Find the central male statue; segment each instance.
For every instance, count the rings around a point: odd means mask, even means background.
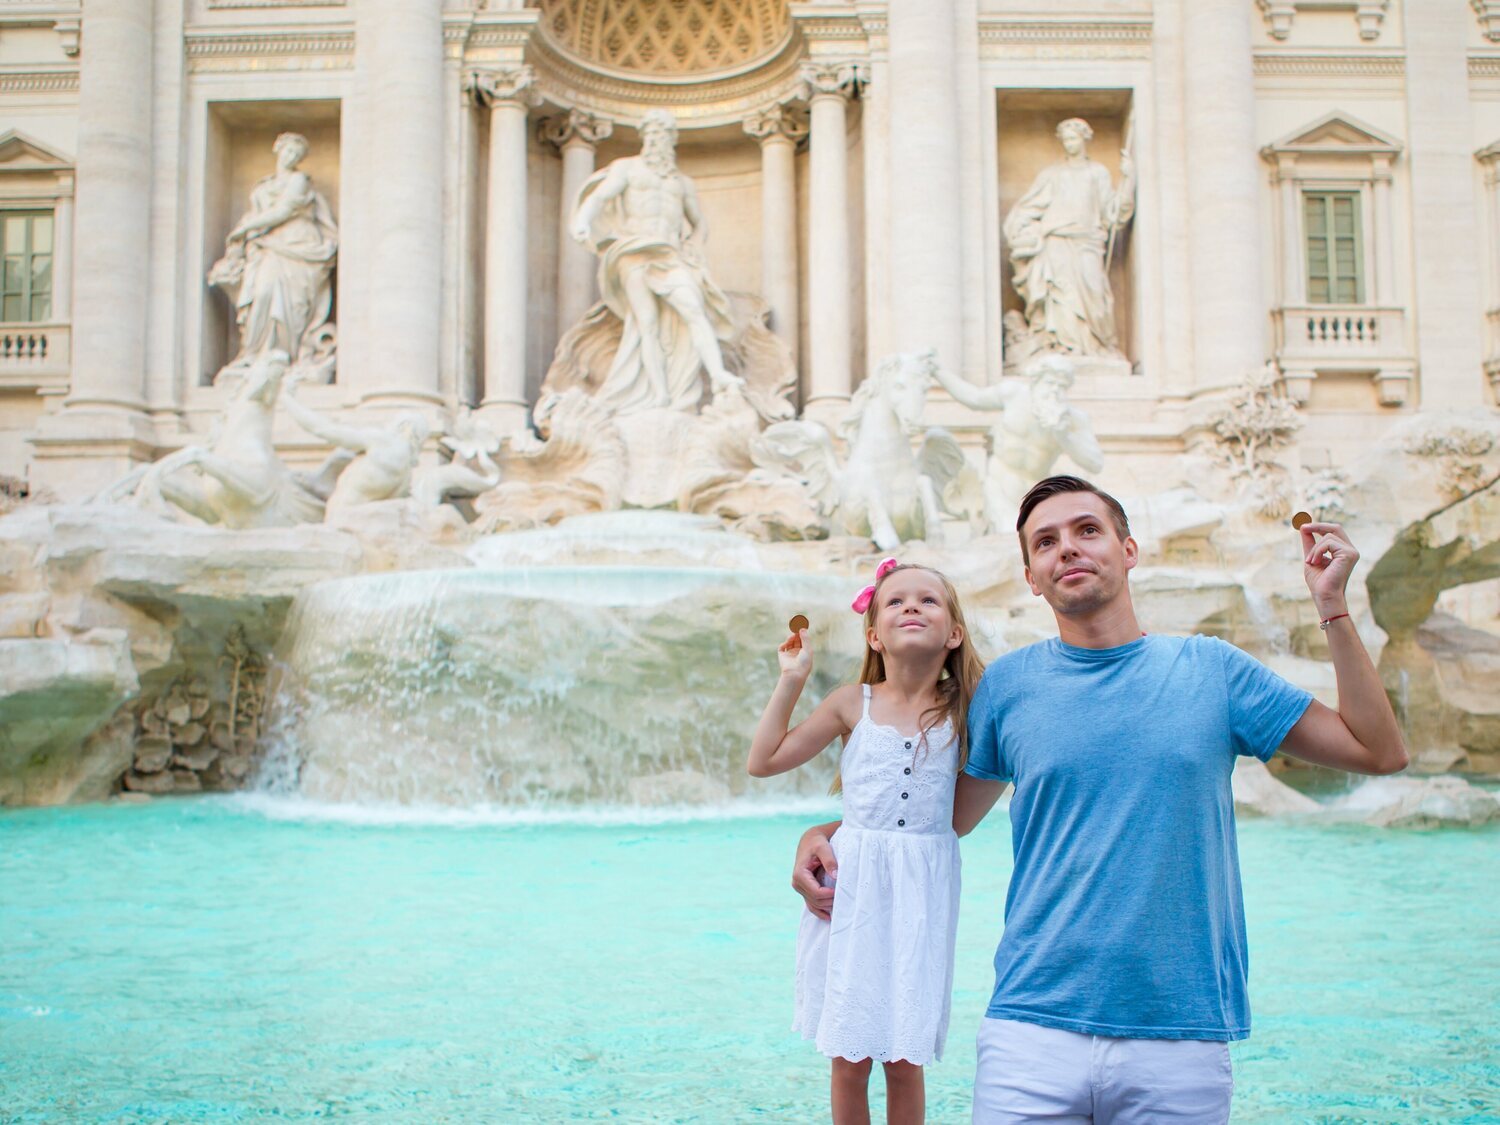
[[[603,302],[624,324],[621,343],[595,401],[617,416],[662,407],[695,413],[701,404],[705,371],[715,392],[744,383],[726,369],[720,342],[733,336],[729,299],[709,278],[703,258],[704,220],[692,181],[675,167],[677,126],[671,114],[658,110],[647,113],[640,127],[643,144],[640,156],[618,159],[588,180],[580,190],[571,235],[600,255],[599,284]]]

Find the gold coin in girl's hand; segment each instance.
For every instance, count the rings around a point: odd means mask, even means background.
[[[792,617],[788,624],[789,629],[792,634],[796,635],[802,630],[809,628],[809,620],[805,615],[797,614]]]
[[[1305,525],[1312,522],[1312,518],[1310,514],[1304,511],[1299,511],[1292,517],[1291,522],[1292,527],[1296,530],[1300,530]]]

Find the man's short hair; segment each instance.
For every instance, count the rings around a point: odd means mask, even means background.
[[[1122,505],[1114,497],[1091,483],[1080,478],[1068,475],[1056,475],[1037,482],[1021,501],[1016,527],[1024,562],[1029,566],[1029,552],[1023,528],[1032,511],[1042,502],[1054,496],[1068,493],[1087,492],[1098,496],[1108,508],[1111,520],[1122,542],[1130,536],[1128,519]]]

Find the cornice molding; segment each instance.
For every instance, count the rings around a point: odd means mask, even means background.
[[[1399,54],[1343,53],[1296,54],[1266,50],[1254,52],[1254,73],[1256,77],[1333,78],[1362,78],[1383,79],[1400,78],[1405,75],[1405,57]]]
[[[298,27],[272,30],[224,29],[192,29],[185,35],[185,50],[189,69],[195,71],[241,69],[240,60],[254,60],[257,69],[306,69],[314,62],[318,69],[349,69],[353,67],[354,33],[352,28]]]
[[[1468,59],[1468,78],[1473,79],[1491,79],[1500,78],[1500,55],[1470,55]]]
[[[999,16],[981,17],[979,28],[980,46],[1023,44],[1033,45],[1048,44],[1085,45],[1108,44],[1138,44],[1149,45],[1152,39],[1152,21],[1148,18],[1103,19],[1091,20],[1065,19],[1021,19]]]
[[[207,6],[210,10],[233,9],[300,8],[311,7],[344,7],[347,0],[207,0]]]
[[[79,87],[79,74],[77,69],[66,70],[28,71],[0,71],[0,94],[77,94]]]

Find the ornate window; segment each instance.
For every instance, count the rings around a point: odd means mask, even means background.
[[[1363,302],[1362,235],[1359,194],[1355,192],[1307,191],[1303,194],[1304,228],[1306,241],[1307,299],[1312,304],[1359,304]]]
[[[1277,359],[1291,397],[1306,402],[1318,374],[1369,375],[1384,406],[1405,403],[1415,366],[1396,256],[1392,166],[1403,150],[1400,141],[1343,113],[1333,112],[1262,149],[1262,156],[1272,167],[1277,232],[1275,325]]]
[[[10,323],[44,322],[50,320],[52,275],[54,218],[51,211],[0,211],[0,260],[3,264],[3,276],[0,280],[0,322]]]
[[[0,385],[10,388],[64,383],[71,366],[70,298],[74,171],[70,157],[13,129],[0,134]]]

